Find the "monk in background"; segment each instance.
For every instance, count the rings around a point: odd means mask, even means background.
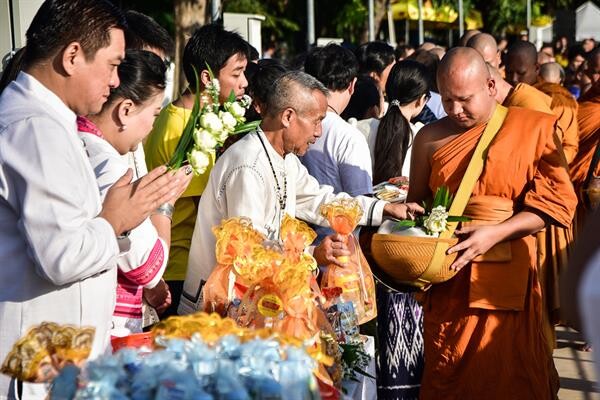
[[[545,83],[538,76],[542,69],[538,62],[536,47],[531,42],[521,41],[510,47],[507,56],[507,81],[514,86],[514,90],[504,104],[523,107],[547,112],[548,106],[557,119],[557,138],[561,143],[567,165],[574,159],[579,147],[577,113],[578,107],[571,94],[559,84]],[[540,277],[543,291],[544,305],[544,319],[551,347],[555,347],[554,325],[560,322],[560,303],[559,276],[566,270],[569,257],[572,250],[575,232],[575,228],[571,226],[567,229],[553,226],[538,233],[538,258],[540,265]],[[542,106],[539,93],[543,93],[544,102]]]
[[[587,178],[590,173],[596,176],[600,176],[600,163],[591,171],[593,157],[597,149],[600,142],[600,79],[588,91],[580,100],[578,113],[579,133],[579,150],[570,165],[570,170],[571,176],[576,192],[580,197],[581,204],[577,213],[577,222],[578,228],[582,226],[588,212],[585,206],[586,200],[583,196],[584,185]]]
[[[492,35],[485,33],[479,33],[469,39],[466,46],[474,49],[480,53],[486,63],[500,71],[501,57],[496,40]]]
[[[542,301],[537,267],[535,234],[550,223],[565,227],[570,224],[576,204],[576,198],[560,151],[555,140],[555,117],[544,113],[512,107],[488,150],[483,171],[475,187],[464,215],[473,219],[455,232],[462,240],[448,251],[460,253],[452,267],[459,271],[455,277],[444,283],[433,286],[427,293],[424,306],[425,367],[420,399],[554,399],[558,391],[559,381],[542,326]],[[415,138],[408,201],[421,201],[431,198],[439,186],[446,185],[452,193],[456,192],[478,141],[497,106],[495,84],[482,57],[471,48],[456,48],[449,51],[440,64],[437,79],[444,106],[448,116],[423,128]]]

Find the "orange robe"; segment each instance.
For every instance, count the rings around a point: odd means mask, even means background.
[[[535,85],[534,87],[543,93],[551,97],[552,101],[550,105],[551,110],[558,119],[558,126],[562,129],[562,139],[560,136],[567,163],[571,163],[577,153],[578,147],[578,123],[577,119],[578,103],[569,91],[559,84],[547,82],[543,82]],[[561,132],[557,131],[560,135]]]
[[[593,88],[588,91],[579,105],[578,115],[579,131],[579,149],[576,156],[570,164],[570,170],[572,179],[577,193],[581,190],[587,176],[596,147],[600,141],[600,82],[597,82]],[[600,175],[600,168],[596,167],[595,175]]]
[[[552,226],[541,231],[536,235],[538,243],[537,257],[539,265],[539,277],[543,295],[544,313],[544,327],[548,341],[548,345],[551,350],[555,348],[555,336],[554,325],[560,322],[560,300],[559,277],[561,272],[565,271],[573,242],[573,231],[570,226],[566,230],[560,227]],[[522,83],[518,83],[503,105],[521,107],[554,115],[558,118],[557,123],[556,135],[562,146],[562,150],[565,156],[565,167],[573,159],[577,151],[578,143],[577,137],[578,133],[575,112],[577,105],[571,94],[559,85],[558,89],[547,84],[538,84],[543,89],[554,94],[554,98],[533,86]],[[559,89],[565,90],[566,94]]]
[[[424,305],[425,367],[420,399],[462,399],[510,399],[545,400],[556,398],[559,382],[542,326],[541,289],[537,278],[536,239],[532,235],[509,241],[512,259],[503,263],[474,262],[461,270],[453,279],[432,287],[427,294]],[[484,169],[473,191],[473,196],[498,196],[505,202],[512,202],[515,214],[527,206],[546,214],[556,225],[569,226],[575,208],[576,198],[561,154],[554,138],[555,118],[546,114],[510,107],[507,117],[489,149]],[[480,126],[469,130],[436,151],[432,157],[429,187],[434,192],[443,184],[455,193],[485,126]]]

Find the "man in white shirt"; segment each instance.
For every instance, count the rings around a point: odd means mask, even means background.
[[[277,79],[267,100],[265,110],[261,110],[262,121],[260,129],[247,135],[228,149],[215,164],[200,203],[190,251],[187,273],[178,314],[186,314],[202,309],[202,287],[215,266],[215,238],[211,229],[224,219],[241,216],[251,218],[254,227],[274,240],[279,239],[280,224],[285,213],[316,224],[327,224],[319,213],[319,206],[338,197],[349,197],[346,193],[334,194],[331,186],[321,186],[307,171],[298,159],[321,135],[321,124],[327,109],[327,91],[322,84],[313,77],[303,72],[291,71]],[[365,211],[360,223],[364,225],[379,225],[384,214],[404,219],[415,213],[424,211],[418,204],[393,204],[358,195],[357,199]],[[324,265],[339,262],[336,257],[349,254],[340,236],[334,235],[326,238],[315,248],[313,254],[318,263]]]
[[[368,144],[363,134],[339,116],[347,106],[354,91],[358,69],[358,61],[352,52],[336,44],[330,44],[322,48],[316,48],[306,58],[304,67],[305,72],[311,75],[321,82],[329,91],[327,99],[327,113],[322,122],[322,134],[300,159],[311,175],[322,185],[332,186],[334,193],[346,192],[352,196],[364,195],[372,193],[372,163]],[[333,231],[327,228],[317,228],[320,239]]]
[[[132,175],[129,170],[108,193],[105,202],[101,203],[94,173],[76,129],[76,116],[97,113],[113,88],[118,85],[117,67],[124,55],[123,15],[115,6],[104,0],[49,0],[42,4],[28,29],[23,71],[0,95],[0,242],[0,361],[4,360],[14,343],[32,327],[44,321],[94,327],[96,331],[92,356],[106,350],[116,287],[116,273],[114,258],[128,247],[127,231],[137,226],[158,206],[172,198],[177,179],[160,167],[134,184],[130,183]],[[0,375],[0,399],[46,399],[45,386],[37,384],[21,384]]]

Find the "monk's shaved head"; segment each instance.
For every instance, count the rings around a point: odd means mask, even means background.
[[[508,82],[514,86],[520,83],[525,83],[533,86],[537,81],[537,77],[539,70],[539,65],[537,61],[537,51],[535,47],[532,43],[525,41],[518,41],[510,47],[507,54],[506,71],[506,78]]]
[[[467,43],[470,39],[472,37],[476,35],[482,33],[478,30],[467,30],[459,40],[459,46],[464,47],[468,44]]]
[[[479,33],[470,38],[466,45],[466,46],[474,49],[481,54],[485,62],[491,65],[495,68],[498,68],[500,64],[500,54],[498,50],[497,43],[495,39],[492,35],[485,33]]]
[[[470,128],[488,121],[496,105],[495,97],[496,93],[494,80],[491,78],[488,66],[477,51],[468,47],[457,47],[448,51],[438,67],[437,79],[439,91],[442,98],[444,108],[450,119],[463,128]]]
[[[564,76],[564,71],[562,67],[558,63],[554,62],[551,62],[540,65],[540,77],[543,81],[547,82],[560,84]]]

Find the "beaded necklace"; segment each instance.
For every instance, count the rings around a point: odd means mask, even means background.
[[[287,202],[287,180],[285,172],[283,176],[284,181],[283,184],[284,187],[283,194],[282,193],[277,176],[267,149],[259,132],[256,133],[259,139],[267,157],[272,173],[276,183],[276,192],[278,199],[279,204],[282,212],[285,210]]]

